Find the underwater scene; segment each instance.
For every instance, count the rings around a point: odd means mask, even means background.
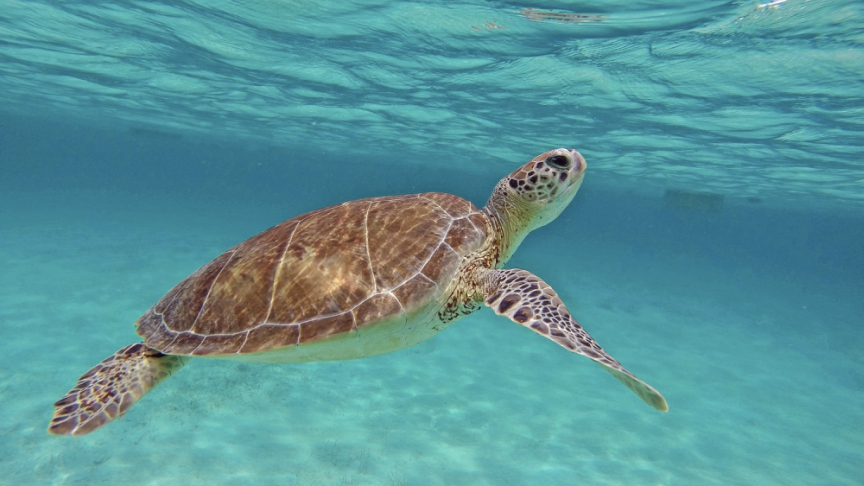
[[[49,1],[0,0],[0,467],[1,485],[751,485],[864,485],[864,18],[864,3],[857,0],[556,1],[200,0]]]

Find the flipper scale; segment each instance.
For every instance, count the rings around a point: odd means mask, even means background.
[[[602,349],[596,342],[571,315],[554,290],[543,280],[527,271],[518,269],[487,270],[481,278],[485,292],[484,303],[497,314],[507,317],[513,321],[555,342],[573,352],[587,357],[595,361],[652,407],[663,412],[668,411],[668,406],[663,396],[652,387],[629,372],[616,360]]]
[[[50,434],[80,436],[92,432],[125,413],[136,401],[162,381],[168,378],[185,364],[188,358],[163,354],[139,343],[124,347],[104,360],[82,376],[75,387],[55,404],[55,411],[48,429]]]

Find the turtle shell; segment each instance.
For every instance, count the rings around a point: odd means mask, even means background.
[[[290,219],[235,246],[179,283],[137,321],[137,330],[148,346],[167,354],[210,356],[267,352],[285,347],[320,342],[404,316],[406,322],[441,297],[455,275],[464,257],[481,246],[488,233],[487,218],[469,201],[441,192],[414,195],[365,199],[325,208]]]

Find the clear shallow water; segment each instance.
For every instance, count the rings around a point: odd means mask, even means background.
[[[752,2],[604,3],[602,9],[565,4],[354,2],[247,2],[66,4],[5,2],[0,10],[0,263],[0,457],[1,483],[22,484],[411,484],[860,484],[864,479],[864,367],[860,326],[864,312],[864,218],[862,212],[862,11],[858,2],[789,2],[771,7]],[[311,209],[359,197],[436,190],[457,193],[481,206],[500,177],[539,152],[568,145],[585,153],[590,171],[573,205],[553,224],[531,235],[509,265],[533,270],[553,285],[593,336],[630,369],[663,392],[672,410],[658,415],[591,363],[482,310],[418,347],[367,360],[278,366],[198,360],[137,404],[124,419],[80,440],[62,440],[44,433],[54,402],[93,364],[136,338],[131,323],[177,281],[231,245],[273,224]],[[712,193],[706,200],[663,198],[666,189]]]

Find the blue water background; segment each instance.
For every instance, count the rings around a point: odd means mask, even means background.
[[[465,484],[520,485],[862,484],[864,478],[864,174],[864,12],[858,1],[788,2],[640,2],[512,4],[497,2],[146,2],[78,3],[2,2],[0,13],[0,407],[0,484]],[[381,357],[349,362],[271,365],[198,360],[140,401],[124,418],[83,439],[60,439],[45,433],[52,406],[85,370],[136,338],[132,323],[174,284],[230,246],[283,220],[316,208],[362,197],[430,191],[453,192],[482,206],[498,179],[534,156],[559,145],[579,149],[589,162],[588,175],[573,204],[554,223],[531,234],[508,266],[530,269],[555,287],[577,319],[614,357],[665,395],[671,411],[657,414],[593,364],[483,309],[424,344]],[[666,190],[722,196],[721,205],[676,204]]]

